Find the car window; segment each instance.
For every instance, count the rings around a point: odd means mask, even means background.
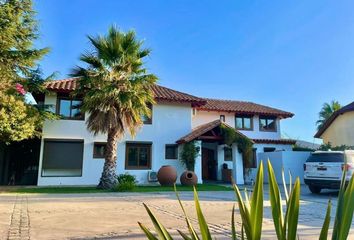
[[[318,153],[314,154],[310,154],[312,155],[307,159],[307,162],[344,162],[344,154],[340,153]]]

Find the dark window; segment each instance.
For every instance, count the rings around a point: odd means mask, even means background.
[[[276,149],[277,148],[271,147],[264,147],[263,151],[266,152],[274,152]]]
[[[340,153],[315,153],[311,154],[309,158],[308,158],[306,162],[344,162],[344,154]]]
[[[128,169],[150,169],[151,167],[151,143],[127,143],[126,146],[126,157],[125,168]]]
[[[152,122],[153,108],[151,104],[148,104],[148,108],[150,109],[150,116],[144,115],[142,116],[142,120],[144,124],[152,124]]]
[[[237,129],[242,130],[252,130],[253,128],[253,116],[237,116],[239,115],[235,116],[235,125]]]
[[[178,159],[178,145],[176,144],[168,144],[166,145],[165,146],[165,158],[168,159]]]
[[[230,147],[224,147],[224,161],[232,161],[232,148]]]
[[[220,118],[221,122],[225,122],[225,115],[220,115]]]
[[[245,168],[257,168],[257,149],[255,148],[253,148],[251,152],[247,153],[250,154],[245,158],[249,161],[244,162]]]
[[[64,119],[73,119],[82,120],[84,119],[84,115],[80,110],[80,108],[82,104],[82,100],[77,99],[73,99],[66,97],[58,97],[57,109],[56,113],[62,117]]]
[[[42,167],[42,176],[45,177],[53,176],[58,177],[64,177],[68,176],[72,177],[77,176],[82,176],[83,152],[84,144],[83,140],[59,140],[45,139],[44,142],[43,156]]]
[[[264,117],[260,117],[260,122],[259,120],[260,126],[260,130],[263,131],[276,131],[276,118]]]
[[[96,142],[94,143],[93,152],[93,158],[103,158],[105,157],[106,143],[102,143]]]

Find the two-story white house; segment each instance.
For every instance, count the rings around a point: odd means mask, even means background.
[[[291,150],[295,141],[287,139],[281,139],[281,119],[293,117],[292,113],[250,102],[201,98],[157,85],[153,88],[156,104],[152,106],[152,118],[144,119],[144,123],[134,139],[127,135],[118,143],[117,156],[117,173],[129,173],[136,176],[140,184],[148,183],[148,172],[153,171],[157,172],[162,165],[173,165],[180,176],[185,169],[179,160],[179,151],[184,142],[194,141],[200,146],[201,152],[196,162],[195,171],[200,182],[211,180],[222,180],[223,168],[227,167],[236,183],[244,184],[244,168],[248,169],[246,179],[253,177],[252,170],[258,167],[257,152]],[[106,136],[102,135],[95,136],[86,129],[85,115],[76,107],[82,100],[70,98],[70,92],[76,89],[76,79],[71,78],[49,82],[47,86],[48,93],[43,96],[37,96],[36,101],[52,106],[52,110],[63,117],[59,120],[46,121],[43,128],[43,133],[40,143],[37,184],[41,186],[52,185],[94,185],[98,183],[104,163],[104,152]],[[252,162],[244,167],[242,154],[238,151],[236,143],[229,147],[224,144],[220,131],[220,124],[225,124],[253,141],[254,155]]]

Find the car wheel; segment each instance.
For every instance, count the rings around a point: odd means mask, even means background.
[[[316,186],[311,186],[310,184],[309,189],[310,191],[315,194],[319,194],[321,192],[321,188]]]

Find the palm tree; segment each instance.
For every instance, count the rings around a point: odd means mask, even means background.
[[[336,111],[340,109],[341,107],[340,103],[337,101],[333,100],[329,103],[324,103],[320,112],[319,113],[319,120],[315,123],[317,124],[317,128],[320,129],[328,118]]]
[[[88,130],[95,135],[99,133],[103,134],[107,134],[107,141],[105,155],[105,161],[102,174],[98,186],[100,188],[108,189],[113,187],[117,184],[116,174],[117,142],[128,132],[133,138],[136,132],[142,123],[142,116],[151,114],[150,110],[148,106],[154,103],[154,97],[151,88],[157,81],[157,77],[153,74],[149,74],[144,66],[143,59],[150,55],[150,50],[142,47],[143,41],[136,40],[136,35],[134,31],[122,32],[113,25],[105,36],[88,37],[89,41],[94,49],[81,55],[80,60],[87,65],[84,67],[76,66],[72,71],[71,76],[78,77],[78,87],[75,94],[83,97],[83,102],[80,110],[89,114],[86,121]]]

